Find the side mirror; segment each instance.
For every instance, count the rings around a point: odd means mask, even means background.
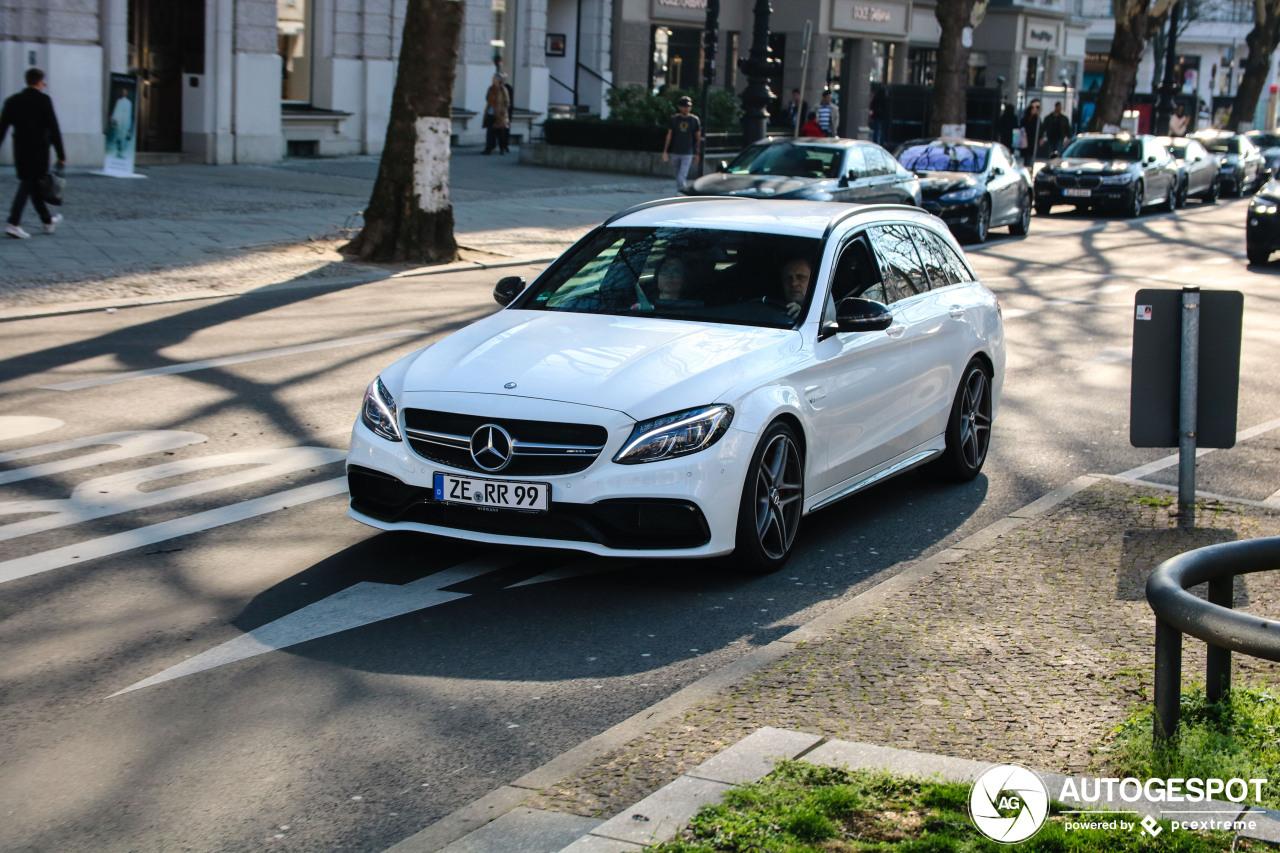
[[[724,173],[728,173],[728,163],[724,160],[720,160],[717,167],[717,172]]]
[[[504,307],[508,305],[522,292],[526,285],[525,278],[518,276],[508,276],[499,280],[493,289],[493,295],[496,302]]]
[[[842,187],[848,187],[852,181],[856,180],[856,174],[853,170],[849,170],[839,178],[838,186]]]
[[[1156,159],[1155,155],[1151,155],[1147,158],[1146,163],[1151,164],[1155,164],[1157,157]]]
[[[1004,168],[998,166],[994,166],[991,171],[991,176],[994,177],[1001,176],[1005,174]]]
[[[888,307],[882,303],[857,297],[849,297],[842,300],[837,304],[836,321],[840,332],[867,332],[887,329],[893,323],[893,317]]]

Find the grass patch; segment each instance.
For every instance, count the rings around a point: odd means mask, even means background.
[[[1136,504],[1149,507],[1160,508],[1166,508],[1174,505],[1175,501],[1172,497],[1164,496],[1157,497],[1147,496],[1140,496],[1133,499]]]
[[[1002,845],[983,837],[968,817],[969,784],[914,780],[881,772],[854,771],[799,762],[781,762],[765,780],[731,789],[719,805],[705,807],[676,839],[646,849],[653,853],[860,853],[864,851],[896,851],[900,853],[990,853],[1015,849],[1022,853],[1133,853],[1156,850],[1171,853],[1220,853],[1266,849],[1260,844],[1240,840],[1233,849],[1231,834],[1172,831],[1166,821],[1157,840],[1137,830],[1069,829],[1057,803],[1051,805],[1050,819],[1034,837],[1017,845]]]
[[[1241,684],[1231,689],[1220,704],[1207,703],[1203,686],[1182,693],[1178,735],[1169,747],[1156,750],[1152,742],[1153,708],[1148,702],[1135,709],[1117,729],[1113,768],[1118,776],[1133,776],[1139,778],[1264,778],[1272,781],[1263,788],[1260,805],[1280,809],[1280,696],[1271,690]]]

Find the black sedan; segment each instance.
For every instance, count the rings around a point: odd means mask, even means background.
[[[1196,197],[1208,203],[1215,203],[1218,199],[1220,191],[1219,172],[1220,168],[1219,159],[1216,155],[1212,155],[1196,140],[1183,137],[1160,137],[1159,141],[1167,148],[1174,158],[1179,170],[1180,181],[1176,194],[1178,207],[1184,206],[1189,197]]]
[[[1255,144],[1259,149],[1264,159],[1266,166],[1266,172],[1268,180],[1280,177],[1280,132],[1273,131],[1251,130],[1243,135]]]
[[[1266,180],[1266,163],[1260,150],[1248,137],[1224,131],[1208,131],[1194,135],[1209,151],[1220,158],[1220,183],[1222,192],[1239,197],[1254,189]]]
[[[1272,252],[1280,247],[1280,180],[1273,179],[1264,186],[1250,202],[1247,218],[1246,239],[1247,257],[1251,264],[1263,264],[1267,262]]]
[[[1029,231],[1033,202],[1032,181],[1029,173],[1004,146],[997,143],[943,138],[914,140],[901,145],[895,153],[899,162],[919,176],[923,207],[946,222],[953,232],[959,232],[978,243],[986,241],[990,227],[1008,226],[1013,235],[1023,236]]]
[[[823,138],[811,140],[763,140],[745,149],[731,162],[721,164],[717,173],[705,175],[685,187],[684,194],[780,199],[800,199],[868,203],[897,203],[919,206],[921,199],[920,182],[914,174],[904,168],[883,148],[873,143],[846,139]]]
[[[1047,215],[1054,204],[1071,204],[1079,209],[1106,208],[1118,210],[1132,217],[1141,215],[1144,205],[1160,203],[1169,212],[1175,208],[1179,174],[1173,156],[1151,135],[1105,134],[1090,133],[1079,136],[1064,150],[1062,156],[1045,165],[1037,174],[1034,183],[1037,214]]]

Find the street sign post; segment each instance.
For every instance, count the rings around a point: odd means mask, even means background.
[[[1192,285],[1179,290],[1140,289],[1135,302],[1131,388],[1130,443],[1136,447],[1179,447],[1179,527],[1195,526],[1195,455],[1198,447],[1227,448],[1234,446],[1236,433],[1243,296],[1239,291],[1202,291]]]

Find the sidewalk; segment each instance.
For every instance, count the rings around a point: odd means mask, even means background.
[[[30,206],[23,219],[32,239],[0,241],[0,307],[89,299],[168,296],[189,292],[230,293],[301,278],[382,278],[405,267],[349,263],[335,251],[362,225],[361,212],[370,197],[380,160],[375,156],[326,159],[290,159],[274,166],[163,166],[139,168],[145,179],[115,179],[78,171],[69,174],[64,220],[54,236],[44,235]],[[481,263],[552,258],[615,210],[672,193],[672,180],[548,169],[518,164],[516,156],[482,156],[477,148],[454,150],[450,177],[457,238],[466,260]]]
[[[920,563],[720,672],[393,847],[394,853],[426,853],[448,846],[449,853],[495,853],[500,850],[557,851],[565,844],[550,828],[578,836],[622,813],[759,729],[770,728],[987,763],[1017,762],[1046,773],[1089,774],[1107,770],[1107,751],[1115,727],[1134,706],[1151,702],[1154,619],[1143,595],[1146,578],[1158,563],[1179,552],[1222,541],[1280,535],[1280,513],[1255,503],[1209,500],[1196,531],[1180,532],[1169,512],[1177,493],[1135,481],[1091,476],[1052,493],[947,551]],[[1280,619],[1280,576],[1261,573],[1237,581],[1236,608]],[[550,846],[491,847],[485,839],[520,826],[546,828]],[[1275,683],[1280,667],[1237,653],[1233,681]],[[1184,680],[1203,682],[1204,644],[1188,638],[1184,651]],[[472,832],[517,807],[501,833]],[[595,842],[572,850],[635,850]]]

